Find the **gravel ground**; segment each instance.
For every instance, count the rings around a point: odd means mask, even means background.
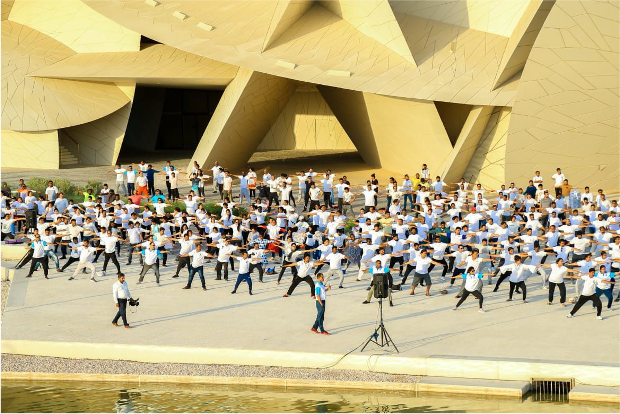
[[[151,375],[180,375],[203,376],[248,377],[349,381],[386,382],[413,383],[420,381],[421,376],[398,375],[350,370],[288,368],[260,366],[217,365],[161,363],[157,364],[126,361],[71,359],[22,355],[2,354],[0,366],[2,372],[30,372],[65,373],[122,374]],[[3,314],[10,285],[10,281],[1,281],[2,289],[1,305]]]
[[[413,383],[417,382],[423,377],[419,376],[399,375],[349,370],[315,369],[288,368],[261,366],[215,365],[162,363],[146,363],[125,361],[72,359],[6,354],[2,354],[1,367],[2,372],[30,372],[65,373],[120,374],[149,375],[180,375],[203,376],[248,377],[298,379],[349,381],[386,382]]]

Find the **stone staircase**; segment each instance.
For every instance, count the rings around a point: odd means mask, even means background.
[[[61,144],[60,147],[60,165],[62,166],[75,165],[79,164],[77,156],[73,154],[73,152],[66,147],[67,146]]]

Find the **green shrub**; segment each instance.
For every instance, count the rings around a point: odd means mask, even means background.
[[[91,189],[93,190],[93,194],[99,194],[100,192],[103,187],[103,182],[102,182],[98,180],[88,180],[85,186],[83,186],[82,191],[86,192],[87,189]]]

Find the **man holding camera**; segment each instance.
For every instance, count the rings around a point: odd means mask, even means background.
[[[123,323],[125,328],[131,328],[127,321],[126,313],[128,301],[131,299],[131,295],[123,273],[118,273],[118,281],[114,283],[113,288],[113,297],[115,305],[118,309],[117,313],[115,317],[112,322],[112,326],[119,326],[117,322],[122,316]]]

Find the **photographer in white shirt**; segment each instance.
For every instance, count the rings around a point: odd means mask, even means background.
[[[131,299],[131,295],[130,293],[123,273],[119,273],[117,282],[114,283],[113,288],[113,297],[115,305],[118,309],[117,313],[115,317],[112,322],[112,326],[118,326],[118,321],[121,317],[125,328],[131,328],[127,321],[126,312],[129,299]]]

